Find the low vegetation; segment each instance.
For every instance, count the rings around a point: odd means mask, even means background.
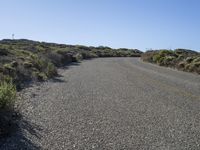
[[[13,104],[16,97],[16,88],[10,81],[9,83],[5,81],[3,82],[1,82],[0,85],[0,109],[6,109],[11,108]]]
[[[12,80],[7,78],[8,79],[2,79],[2,81],[0,83],[0,138],[9,133],[13,128],[14,122],[15,122],[14,115],[14,103],[16,99],[16,88],[14,84],[13,86]]]
[[[0,126],[0,136],[8,132],[9,125],[11,127],[14,111],[13,107],[16,97],[16,91],[24,87],[24,85],[33,81],[43,81],[53,77],[57,75],[57,68],[65,65],[72,62],[78,62],[84,59],[89,59],[99,57],[139,57],[143,53],[136,49],[114,49],[107,47],[99,46],[101,47],[90,47],[78,45],[70,45],[50,43],[40,42],[22,39],[20,40],[10,40],[6,39],[0,41]]]
[[[195,51],[183,49],[178,49],[174,50],[163,50],[147,51],[146,53],[142,54],[141,59],[144,61],[157,64],[161,66],[163,66],[175,68],[179,70],[190,72],[194,72],[195,73],[200,74],[200,53],[199,53]]]

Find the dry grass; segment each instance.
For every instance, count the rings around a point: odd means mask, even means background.
[[[142,54],[141,59],[144,61],[157,64],[161,66],[165,66],[169,67],[176,68],[183,71],[192,72],[199,74],[200,74],[200,55],[199,53],[194,51],[181,49],[178,49],[173,51],[171,50],[165,50],[147,51],[146,53]]]

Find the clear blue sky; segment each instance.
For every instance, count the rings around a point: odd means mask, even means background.
[[[196,50],[200,50],[200,0],[0,0],[0,16],[1,20],[0,25],[0,39],[11,38],[11,34],[14,33],[16,38],[24,38],[41,41],[54,42],[70,44],[78,44],[96,46],[103,45],[117,48],[121,47],[132,48],[137,48],[143,50],[149,49],[164,48],[172,49],[179,48],[187,48]]]

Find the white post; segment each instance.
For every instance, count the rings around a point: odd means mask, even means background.
[[[12,34],[12,40],[14,40],[14,34]]]

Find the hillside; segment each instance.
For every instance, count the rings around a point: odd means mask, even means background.
[[[143,54],[142,55],[141,59],[144,61],[157,64],[161,66],[164,66],[178,69],[179,70],[190,72],[194,72],[195,73],[200,74],[200,53],[199,53],[195,51],[184,49],[178,49],[174,50],[160,50],[148,51]]]

